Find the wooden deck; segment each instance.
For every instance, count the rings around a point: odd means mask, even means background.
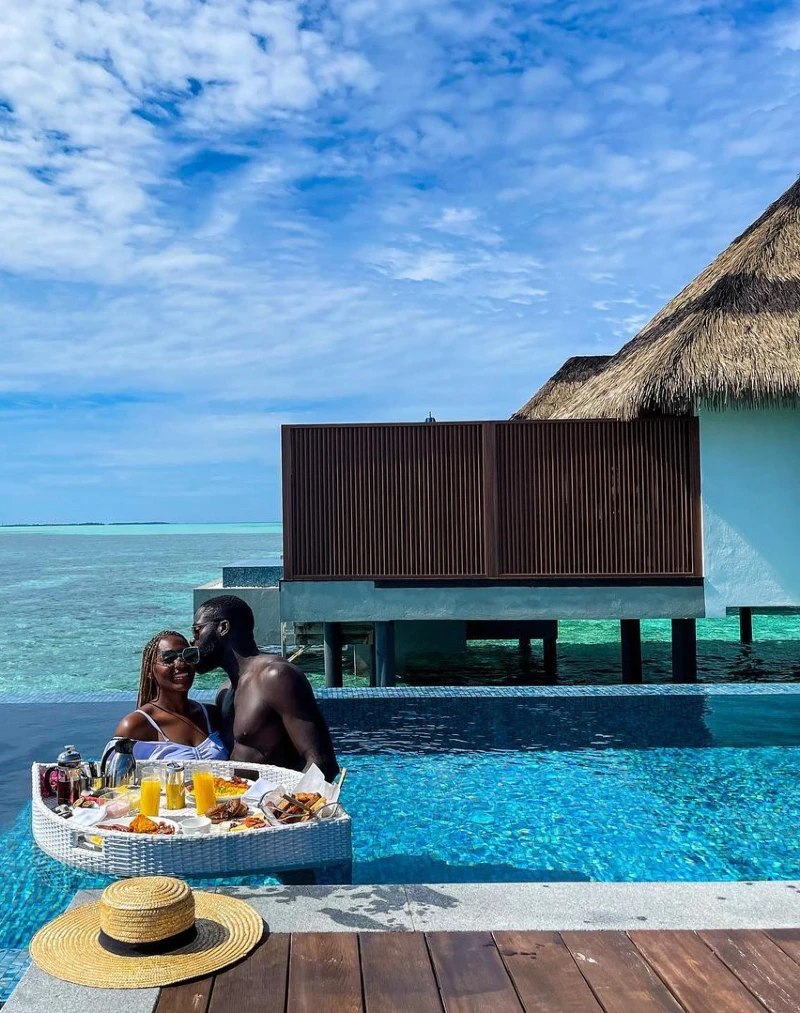
[[[271,934],[249,958],[229,970],[196,982],[162,989],[155,1013],[444,1013],[714,1013],[798,1013],[800,1009],[800,929],[779,930],[514,932],[412,933],[339,933]]]

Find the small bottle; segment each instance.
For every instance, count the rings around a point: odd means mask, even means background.
[[[186,807],[185,789],[185,772],[183,764],[174,761],[166,764],[166,810],[180,810]]]
[[[65,746],[64,750],[59,754],[57,762],[57,804],[62,805],[71,805],[79,799],[81,791],[81,766],[82,758],[75,746],[70,744]]]

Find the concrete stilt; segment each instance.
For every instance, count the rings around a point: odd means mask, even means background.
[[[530,661],[531,655],[531,639],[528,637],[521,637],[519,640],[519,650],[520,658],[524,661]]]
[[[340,623],[331,623],[325,622],[323,626],[324,660],[326,687],[338,688],[342,686],[342,673],[343,669],[342,652],[342,632]]]
[[[372,643],[358,643],[353,645],[354,675],[358,677],[366,678],[371,685],[374,678],[374,648]]]
[[[383,687],[396,685],[395,649],[394,636],[394,625],[392,621],[375,623],[375,642],[377,685]]]
[[[640,621],[635,619],[620,619],[622,679],[623,683],[629,684],[642,683],[641,629]]]
[[[543,664],[545,676],[548,682],[555,682],[557,679],[557,639],[549,637],[543,639]]]
[[[672,683],[692,683],[697,682],[696,619],[672,619]]]
[[[752,609],[749,607],[740,607],[739,612],[740,638],[740,642],[744,644],[750,644],[753,642]]]

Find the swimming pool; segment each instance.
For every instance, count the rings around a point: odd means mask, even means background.
[[[800,763],[800,690],[794,687],[740,687],[495,688],[320,692],[341,760],[349,767],[346,802],[354,821],[354,881],[361,883],[572,881],[690,881],[800,878],[800,807],[795,786]],[[39,853],[31,841],[23,795],[8,791],[0,801],[0,951],[19,952],[38,926],[63,908],[76,889],[106,882],[57,864]],[[113,717],[126,707],[125,700],[5,705],[11,740],[0,748],[0,765],[11,785],[24,777],[30,757],[54,755],[66,740],[78,742],[89,755],[104,740]],[[248,883],[270,882],[263,877],[250,877]]]

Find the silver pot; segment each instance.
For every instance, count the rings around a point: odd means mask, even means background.
[[[133,783],[136,775],[136,761],[133,755],[134,740],[122,737],[113,737],[106,746],[100,762],[99,774],[103,779],[105,786],[112,788]]]

